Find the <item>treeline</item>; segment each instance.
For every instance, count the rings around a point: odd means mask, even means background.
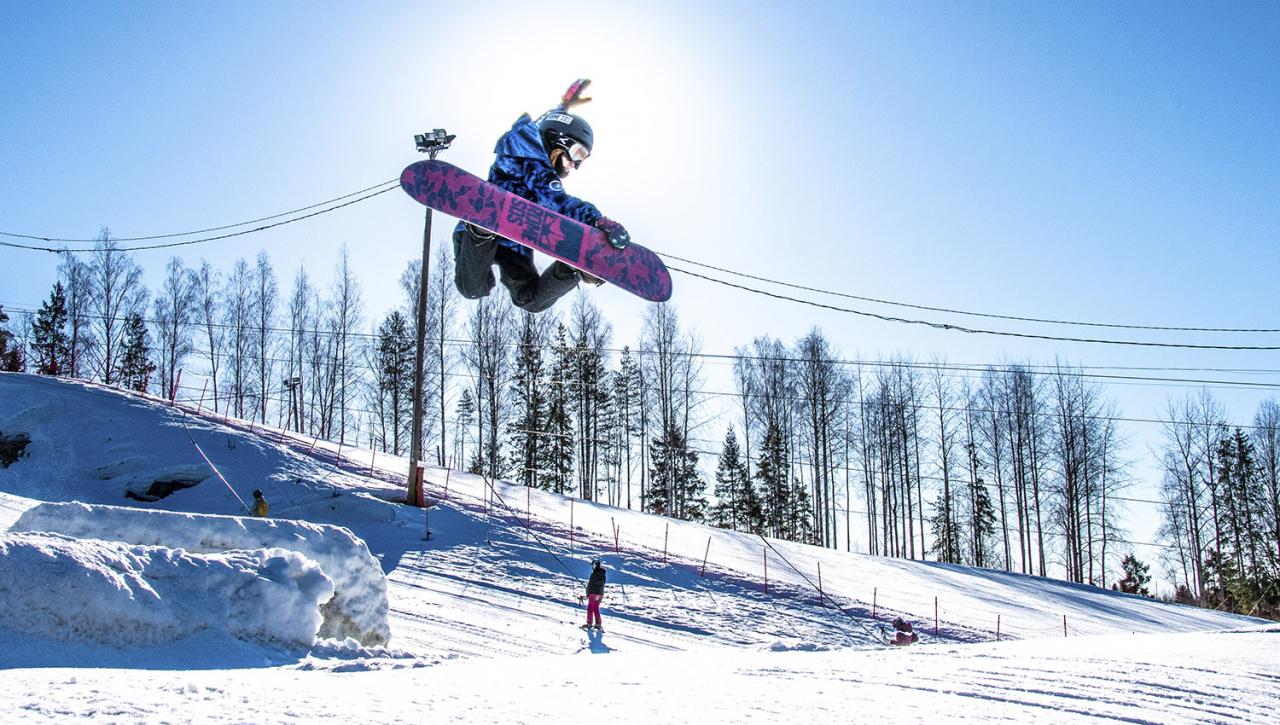
[[[463,307],[453,286],[449,248],[433,259],[427,293],[422,449],[427,460],[576,497],[754,533],[875,554],[980,566],[1142,591],[1142,568],[1120,523],[1132,464],[1115,405],[1091,377],[1063,362],[1047,368],[1012,362],[977,369],[902,358],[849,364],[817,328],[792,343],[764,336],[734,350],[732,393],[704,391],[701,343],[668,303],[648,307],[636,347],[615,345],[611,326],[585,294],[541,316],[519,312],[499,293]],[[370,320],[344,248],[329,280],[317,283],[300,267],[285,293],[265,252],[222,271],[169,259],[158,291],[143,288],[141,268],[104,233],[85,259],[66,254],[48,300],[0,339],[0,363],[40,373],[88,378],[168,397],[196,399],[218,412],[399,455],[410,450],[419,262],[409,263],[400,278],[402,304]],[[1220,407],[1207,395],[1170,406],[1165,424],[1163,563],[1182,600],[1260,614],[1276,604],[1280,551],[1280,498],[1277,491],[1277,404],[1264,402],[1250,432],[1228,429]],[[731,397],[733,405],[708,406],[712,396]]]
[[[1164,559],[1172,580],[1179,582],[1175,597],[1179,601],[1280,619],[1280,405],[1273,399],[1262,402],[1248,431],[1228,425],[1224,409],[1208,392],[1169,403],[1163,418],[1164,441],[1161,450],[1163,514],[1161,538],[1171,544]]]

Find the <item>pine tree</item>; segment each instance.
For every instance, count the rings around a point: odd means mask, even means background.
[[[13,342],[14,337],[5,324],[10,319],[0,305],[0,371],[9,372],[18,372],[22,370],[23,362],[20,348]]]
[[[119,366],[119,382],[127,389],[146,393],[150,376],[156,371],[156,366],[150,357],[149,336],[141,315],[132,312],[126,320],[124,335],[124,347]]]
[[[543,357],[546,318],[524,311],[521,315],[520,335],[514,362],[514,372],[510,388],[510,397],[513,416],[508,425],[508,434],[515,479],[527,486],[537,485],[543,460],[542,449],[547,445],[546,424],[547,405],[545,364]]]
[[[466,464],[466,442],[470,437],[471,426],[474,424],[476,411],[475,402],[469,388],[464,388],[456,405],[456,423],[457,429],[454,436],[455,448],[454,461],[453,465],[460,468]]]
[[[713,492],[718,500],[711,510],[710,523],[715,526],[735,530],[741,530],[744,523],[744,504],[742,500],[744,488],[748,484],[746,470],[741,460],[741,453],[734,429],[731,425],[725,437],[715,476],[716,484]]]
[[[560,494],[568,492],[572,481],[575,438],[571,409],[572,397],[567,381],[574,365],[573,350],[568,344],[566,328],[561,324],[557,329],[550,375],[551,382],[547,399],[546,431],[547,445],[542,448],[542,456],[538,465],[540,472],[539,487]]]
[[[650,492],[649,506],[654,513],[689,521],[702,521],[706,514],[705,484],[697,469],[697,453],[690,449],[682,432],[675,425],[669,425],[664,436],[651,443],[651,475],[654,485]]]
[[[45,375],[60,375],[67,369],[70,355],[70,341],[65,329],[68,316],[64,291],[61,282],[55,282],[49,300],[42,304],[39,310],[32,330],[33,336],[32,347],[37,359],[37,373]]]
[[[1123,558],[1121,566],[1125,576],[1114,585],[1115,589],[1125,593],[1151,596],[1147,585],[1152,580],[1148,572],[1150,566],[1142,562],[1131,553]]]
[[[785,537],[789,528],[789,513],[792,507],[788,470],[789,451],[785,439],[780,429],[774,424],[770,424],[760,448],[760,457],[757,463],[755,474],[761,496],[761,502],[763,517],[763,533],[777,537]]]
[[[389,401],[389,409],[383,413],[390,423],[392,450],[395,455],[400,455],[412,434],[405,423],[412,413],[412,400],[414,353],[414,342],[409,332],[407,321],[399,311],[392,311],[381,324],[378,333],[377,361],[380,399]]]
[[[935,512],[929,519],[933,540],[931,551],[939,562],[948,563],[961,563],[961,557],[960,528],[957,524],[954,513],[954,505],[949,490],[940,491],[934,505]]]

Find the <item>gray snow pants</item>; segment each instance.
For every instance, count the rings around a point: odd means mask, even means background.
[[[539,274],[530,257],[499,244],[497,236],[489,232],[464,224],[453,235],[455,266],[455,284],[462,296],[468,299],[476,299],[489,295],[495,285],[495,279],[492,269],[493,263],[498,265],[502,282],[509,291],[514,306],[529,312],[538,313],[548,309],[560,298],[576,287],[580,278],[577,271],[557,260]]]

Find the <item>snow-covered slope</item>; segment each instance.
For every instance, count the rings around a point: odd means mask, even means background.
[[[165,719],[280,721],[329,718],[389,723],[418,713],[480,721],[538,721],[549,715],[579,712],[591,698],[608,698],[611,720],[771,719],[797,721],[859,712],[915,721],[938,709],[978,717],[1130,718],[1150,720],[1250,720],[1280,704],[1275,676],[1267,674],[1277,632],[1253,620],[1039,578],[837,552],[721,531],[428,468],[430,510],[403,505],[405,460],[279,433],[80,383],[0,373],[0,433],[30,436],[25,456],[0,472],[0,529],[24,522],[5,534],[0,599],[50,614],[0,622],[0,666],[9,667],[0,710],[59,720],[113,707],[123,721]],[[245,627],[254,618],[225,604],[236,576],[265,587],[293,581],[289,596],[260,597],[261,620],[308,622],[324,595],[309,567],[353,591],[370,589],[361,543],[385,576],[387,645],[371,649],[345,642]],[[113,578],[124,583],[98,599],[140,620],[187,617],[175,637],[124,637],[103,608],[81,603],[41,581],[66,575],[69,565],[105,588]],[[579,595],[592,556],[602,556],[609,573],[604,635],[582,633]],[[905,650],[883,647],[882,624],[894,614],[912,618],[928,645]],[[272,505],[272,522],[236,519],[251,489],[261,488]],[[144,686],[125,674],[139,697],[86,667],[154,669]],[[28,511],[41,500],[130,507],[132,512],[77,506]],[[78,605],[76,632],[59,631],[51,619]],[[304,542],[331,530],[353,538],[341,547]],[[226,536],[227,530],[274,530],[270,537]],[[246,701],[239,693],[265,688],[280,695]],[[29,583],[21,599],[9,570]],[[200,450],[218,467],[227,483],[212,473]],[[42,568],[40,551],[57,563]]]

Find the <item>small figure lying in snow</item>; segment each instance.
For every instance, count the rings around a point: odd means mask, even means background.
[[[900,646],[912,644],[918,642],[918,636],[913,630],[911,624],[900,617],[895,617],[892,624],[896,632],[895,637],[890,643],[894,645]]]

